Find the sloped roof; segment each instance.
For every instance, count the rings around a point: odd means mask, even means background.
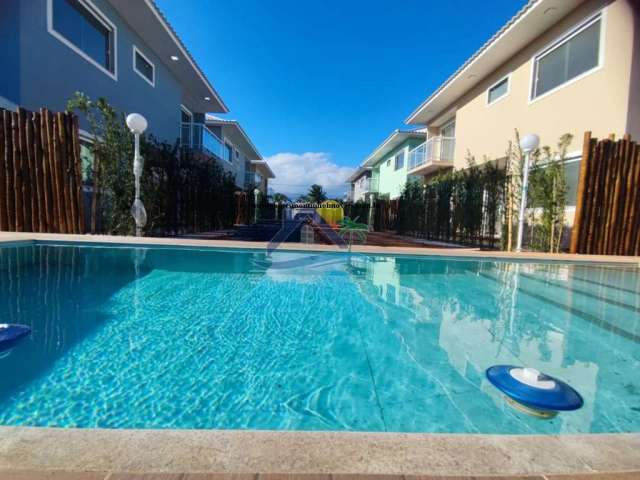
[[[386,155],[405,141],[410,138],[424,138],[426,141],[426,134],[424,131],[412,130],[403,130],[395,129],[385,141],[381,144],[362,162],[361,166],[366,167],[373,167],[378,162],[383,159]]]
[[[229,110],[221,98],[164,15],[160,10],[154,0],[107,0],[136,33],[154,52],[171,72],[185,87],[188,103],[200,112],[216,112],[225,113]],[[170,60],[173,55],[178,56],[178,61]]]
[[[454,102],[543,33],[581,4],[585,0],[531,0],[519,11],[495,34],[470,57],[442,84],[404,121],[408,124],[427,124],[448,109]]]
[[[262,160],[262,157],[238,121],[230,119],[224,119],[207,113],[204,120],[207,125],[219,125],[223,127],[225,136],[229,137],[234,144],[242,149],[244,154],[251,160]]]

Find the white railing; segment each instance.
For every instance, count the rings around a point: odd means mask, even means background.
[[[263,179],[262,175],[257,172],[250,171],[246,171],[248,172],[245,172],[245,186],[247,187],[252,186],[256,186],[261,185]]]
[[[223,141],[202,124],[194,123],[181,123],[181,146],[203,151],[226,161],[232,161],[229,157],[229,152]]]
[[[424,143],[415,148],[409,152],[409,171],[413,170],[423,165],[435,162],[448,162],[453,161],[455,146],[455,137],[446,137],[436,136],[429,139]]]
[[[409,170],[411,170],[424,163],[426,142],[416,147],[409,152],[409,162],[408,166]]]

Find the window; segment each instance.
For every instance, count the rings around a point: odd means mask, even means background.
[[[487,103],[490,104],[505,96],[508,92],[509,82],[509,77],[506,77],[501,80],[492,86],[488,90]]]
[[[403,149],[395,155],[394,159],[395,165],[395,170],[398,170],[404,167],[404,159],[405,153],[404,149]]]
[[[152,86],[155,86],[155,67],[153,63],[139,51],[137,47],[133,45],[133,70],[137,73],[146,81]]]
[[[85,140],[81,140],[80,143],[81,172],[83,185],[93,185],[93,177],[94,155],[91,149],[91,144]]]
[[[441,127],[441,136],[445,138],[455,138],[455,120],[452,120],[447,123]]]
[[[577,187],[579,178],[580,168],[580,160],[574,161],[569,160],[564,163],[565,173],[565,179],[567,187],[566,198],[566,205],[570,207],[575,207],[577,202]]]
[[[599,66],[600,62],[600,50],[601,18],[599,15],[580,27],[574,32],[535,57],[534,62],[533,84],[531,98],[534,99],[553,90]]]
[[[224,160],[231,163],[233,160],[232,153],[233,155],[233,149],[230,145],[225,143],[223,152],[224,158]]]
[[[48,31],[87,60],[115,79],[116,75],[115,47],[116,41],[116,28],[89,0],[48,0]]]
[[[192,140],[192,122],[193,116],[190,111],[183,106],[181,106],[181,119],[180,138],[180,142],[181,146],[190,147]]]

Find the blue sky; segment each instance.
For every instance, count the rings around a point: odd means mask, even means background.
[[[402,128],[404,119],[463,62],[524,5],[525,0],[386,0],[156,0],[231,111],[227,116],[239,120],[262,154],[273,165],[278,178],[273,182],[274,190],[292,194],[305,192],[308,184],[316,180],[336,195],[344,191],[344,178],[396,128]]]

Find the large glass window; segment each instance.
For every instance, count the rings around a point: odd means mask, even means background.
[[[78,0],[51,0],[51,27],[61,37],[101,67],[112,73],[115,71],[114,53],[114,29],[100,18],[97,13],[90,9],[85,3]]]
[[[553,46],[535,58],[534,75],[532,98],[536,98],[594,68],[599,65],[601,19],[598,17],[591,20],[572,35]]]
[[[181,108],[181,119],[180,138],[180,142],[181,146],[192,146],[192,114],[184,108]]]
[[[506,77],[488,89],[488,103],[490,104],[504,96],[508,93],[508,84],[510,78]]]

